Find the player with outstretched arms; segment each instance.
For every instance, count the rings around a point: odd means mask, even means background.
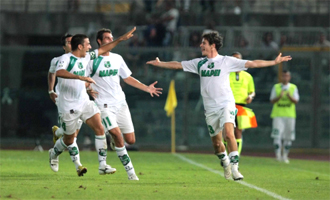
[[[285,61],[291,60],[291,56],[286,56],[282,57],[280,53],[274,61],[256,60],[252,61],[242,60],[229,56],[223,56],[218,54],[218,50],[223,46],[223,38],[216,32],[211,32],[209,33],[203,34],[200,46],[203,58],[197,58],[192,60],[179,62],[174,61],[168,62],[161,62],[157,57],[156,60],[148,61],[147,63],[158,67],[170,69],[182,69],[186,72],[194,73],[200,76],[201,93],[203,100],[205,111],[206,122],[216,155],[217,155],[223,164],[225,178],[230,179],[231,175],[234,180],[240,180],[244,178],[242,174],[238,170],[239,158],[236,140],[234,135],[235,115],[237,111],[235,107],[235,102],[232,91],[230,87],[229,76],[230,72],[242,71],[248,68],[261,68],[275,65]],[[222,135],[224,135],[228,144],[229,158],[222,140]]]
[[[86,91],[86,87],[85,83],[95,83],[93,79],[89,77],[86,77],[86,68],[89,61],[97,58],[99,54],[103,54],[111,50],[120,42],[129,39],[136,28],[134,28],[116,40],[93,51],[88,52],[91,48],[90,42],[87,36],[82,34],[74,35],[71,40],[72,52],[61,56],[56,67],[56,75],[58,78],[58,89],[60,93],[57,103],[58,110],[60,118],[60,123],[64,131],[63,137],[57,140],[53,148],[49,149],[50,165],[51,169],[58,167],[55,162],[53,165],[52,160],[57,159],[60,154],[66,149],[68,149],[72,160],[74,162],[78,176],[82,176],[87,172],[87,168],[82,166],[79,159],[79,152],[74,143],[74,133],[77,128],[79,119],[83,120],[95,133],[95,147],[98,154],[99,166],[99,175],[114,173],[115,169],[106,164],[107,148],[106,138],[104,134],[104,129],[101,122],[100,112],[94,102],[89,100],[89,97]]]
[[[122,89],[120,83],[120,77],[128,84],[143,91],[148,92],[153,98],[153,95],[159,96],[162,89],[153,87],[157,82],[157,81],[148,86],[140,82],[131,76],[132,73],[121,56],[118,54],[110,52],[106,52],[93,61],[91,61],[87,67],[87,73],[97,84],[91,84],[92,90],[96,92],[95,101],[101,112],[101,117],[103,125],[106,131],[110,133],[112,145],[114,141],[114,147],[112,147],[116,152],[124,167],[127,173],[129,180],[139,180],[135,173],[134,167],[124,144],[124,138],[127,144],[135,144],[135,137],[134,128],[130,112],[126,100],[125,94]],[[98,31],[96,40],[99,46],[103,46],[113,41],[112,33],[110,29],[102,29]]]

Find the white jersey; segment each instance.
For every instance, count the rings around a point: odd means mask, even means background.
[[[56,72],[56,66],[58,62],[58,61],[61,56],[57,57],[54,57],[51,61],[49,71],[49,73],[55,74]],[[59,94],[59,90],[58,92],[57,83],[55,87],[55,92],[56,92],[58,96]]]
[[[200,75],[200,86],[201,94],[203,98],[204,107],[207,113],[218,110],[225,107],[230,104],[235,105],[235,100],[232,91],[230,87],[229,75],[231,72],[235,72],[239,71],[246,70],[245,66],[246,60],[241,60],[234,57],[217,55],[215,58],[199,58],[187,61],[182,61],[181,63],[184,71],[194,73]]]
[[[89,97],[86,91],[85,81],[83,81],[76,79],[67,79],[58,77],[58,89],[60,94],[58,98],[58,102],[57,104],[59,113],[67,113],[73,110],[81,111],[82,107],[86,101],[89,101]],[[86,76],[86,68],[89,61],[95,59],[98,55],[98,50],[94,50],[94,51],[87,53],[85,57],[81,58],[75,56],[71,53],[64,54],[59,58],[58,63],[56,67],[56,71],[62,70],[66,70],[71,73],[81,76]]]
[[[92,85],[92,89],[99,93],[98,94],[95,100],[96,104],[99,106],[106,104],[106,106],[113,105],[121,102],[125,100],[125,95],[120,85],[120,77],[124,79],[129,77],[132,74],[130,70],[123,59],[119,54],[111,53],[111,51],[109,56],[100,56],[96,59],[89,62],[87,69],[87,74],[97,83]]]

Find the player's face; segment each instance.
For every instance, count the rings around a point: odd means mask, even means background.
[[[282,83],[285,84],[289,83],[291,78],[291,76],[289,72],[287,73],[283,73],[282,76]]]
[[[113,35],[111,33],[105,32],[104,34],[103,32],[103,37],[101,43],[101,45],[104,45],[112,42],[113,40]]]
[[[66,37],[65,46],[63,47],[65,51],[65,53],[71,52],[71,41],[72,37],[68,37],[67,39]]]
[[[84,43],[82,51],[82,57],[85,57],[86,56],[86,52],[87,52],[92,48],[90,44],[90,42],[88,38],[85,38],[84,41]]]
[[[206,39],[203,38],[201,43],[200,45],[201,51],[203,56],[207,56],[211,54],[211,47],[209,43]]]

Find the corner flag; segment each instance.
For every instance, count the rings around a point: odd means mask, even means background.
[[[175,81],[173,80],[171,80],[168,94],[166,102],[164,109],[165,110],[168,117],[169,117],[173,114],[175,109],[177,106],[177,101],[175,89]]]

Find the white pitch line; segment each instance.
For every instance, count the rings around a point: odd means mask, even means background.
[[[256,186],[243,181],[237,181],[235,182],[246,186],[259,191],[268,195],[276,199],[283,200],[290,200],[290,199],[283,197],[275,193],[271,192],[267,190]],[[191,164],[207,170],[213,173],[223,176],[223,172],[216,170],[210,168],[202,164],[198,163],[183,156],[179,154],[172,154],[180,159],[187,162]]]

